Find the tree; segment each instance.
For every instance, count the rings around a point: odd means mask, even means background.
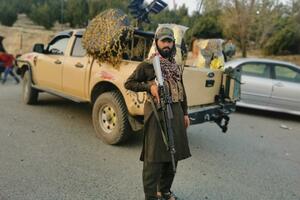
[[[61,13],[60,14],[61,9],[60,4],[60,0],[33,0],[34,3],[33,4],[29,15],[30,19],[34,21],[37,24],[43,26],[47,29],[51,29],[54,25],[55,22],[60,19]]]
[[[294,53],[292,54],[300,53],[300,22],[295,19],[295,16],[290,16],[281,19],[276,27],[276,28],[271,36],[263,47],[263,49],[264,53],[268,55],[275,54],[289,54]]]
[[[17,11],[17,13],[24,13],[28,14],[30,12],[32,3],[33,0],[21,0],[23,1],[17,0],[10,0],[10,1],[16,9]]]
[[[256,40],[260,45],[256,48],[261,48],[266,55],[275,54],[300,53],[300,42],[300,21],[298,17],[300,6],[298,8],[295,0],[289,4],[284,5],[280,3],[277,3],[271,0],[261,0],[261,3],[257,9],[258,11],[257,18],[254,24],[253,31],[256,35]]]
[[[187,37],[188,41],[193,37],[200,38],[220,38],[223,36],[222,33],[222,28],[220,23],[219,22],[220,11],[216,10],[205,14],[199,14],[192,16],[192,19],[193,23],[191,27],[188,31],[187,33]]]
[[[112,0],[114,1],[108,0],[88,0],[89,14],[89,19],[91,19],[106,9],[113,8],[117,8],[122,10],[126,12],[124,13],[128,13],[128,8],[129,2],[132,0]]]
[[[88,15],[89,11],[88,8],[88,4],[86,0],[68,0],[66,6],[66,21],[69,22],[71,27],[83,27],[87,25],[88,19]]]
[[[276,24],[278,24],[278,22],[284,14],[284,6],[281,4],[277,3],[273,0],[260,0],[255,7],[255,11],[254,20],[251,27],[250,31],[250,39],[254,44],[254,48],[262,48],[270,37],[270,36],[275,29]]]
[[[184,5],[183,5],[174,10],[170,10],[166,9],[161,12],[160,13],[155,15],[151,14],[150,15],[149,17],[151,22],[150,24],[144,24],[145,30],[155,31],[159,23],[160,24],[169,23],[173,23],[183,25],[189,27],[191,24],[191,19],[188,14],[188,10],[186,6]]]
[[[223,14],[221,18],[224,35],[229,38],[233,38],[241,49],[242,51],[242,56],[245,57],[247,56],[247,47],[249,42],[250,36],[250,28],[251,28],[254,21],[255,14],[254,10],[256,1],[254,0],[229,0],[225,5],[224,13]]]
[[[203,0],[201,1],[202,7],[202,12],[200,13],[207,13],[219,11],[222,9],[223,5],[223,1],[221,0]]]
[[[41,25],[45,27],[47,29],[51,29],[53,26],[56,19],[56,17],[50,15],[50,13],[51,9],[47,3],[45,3],[39,6],[35,6],[37,5],[32,6],[31,12],[29,16],[33,21],[39,25]]]
[[[16,7],[12,6],[14,5],[7,2],[0,1],[1,2],[0,9],[0,20],[1,24],[5,25],[6,26],[11,26],[16,22],[17,18],[17,12]]]

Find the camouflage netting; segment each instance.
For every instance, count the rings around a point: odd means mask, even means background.
[[[122,59],[123,54],[128,51],[126,43],[132,35],[134,28],[130,24],[129,18],[127,16],[122,10],[116,9],[110,9],[101,13],[93,19],[87,28],[83,36],[83,47],[87,50],[87,54],[92,57],[99,61],[99,63],[106,62],[111,63],[115,67],[119,64]]]

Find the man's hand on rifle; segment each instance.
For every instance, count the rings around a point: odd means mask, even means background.
[[[159,104],[160,101],[158,87],[155,82],[154,84],[152,84],[150,88],[151,94],[154,98],[155,96],[155,98]]]
[[[188,116],[189,115],[184,115],[184,122],[185,128],[188,128],[190,124],[190,120]]]

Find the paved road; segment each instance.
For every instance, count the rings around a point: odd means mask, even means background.
[[[139,200],[143,199],[141,176],[142,163],[138,161],[141,146],[142,136],[137,134],[126,144],[122,146],[113,146],[105,145],[94,136],[91,118],[91,107],[86,104],[79,104],[46,94],[42,94],[38,106],[24,106],[21,100],[21,86],[14,85],[10,80],[6,85],[0,85],[0,200]],[[242,110],[232,115],[230,126],[227,134],[221,133],[217,126],[211,123],[193,126],[188,129],[192,158],[186,160],[179,163],[178,173],[173,188],[179,196],[186,200],[300,200],[300,119],[292,116],[246,110]],[[281,124],[286,126],[290,129],[280,128]]]

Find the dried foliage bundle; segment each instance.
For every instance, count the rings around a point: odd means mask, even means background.
[[[97,60],[100,64],[104,62],[111,63],[115,67],[117,67],[121,60],[124,53],[128,51],[128,45],[126,45],[133,34],[134,28],[130,25],[130,21],[128,17],[122,10],[116,9],[110,9],[101,13],[94,18],[89,25],[86,30],[83,36],[83,47],[87,50],[87,54]]]

